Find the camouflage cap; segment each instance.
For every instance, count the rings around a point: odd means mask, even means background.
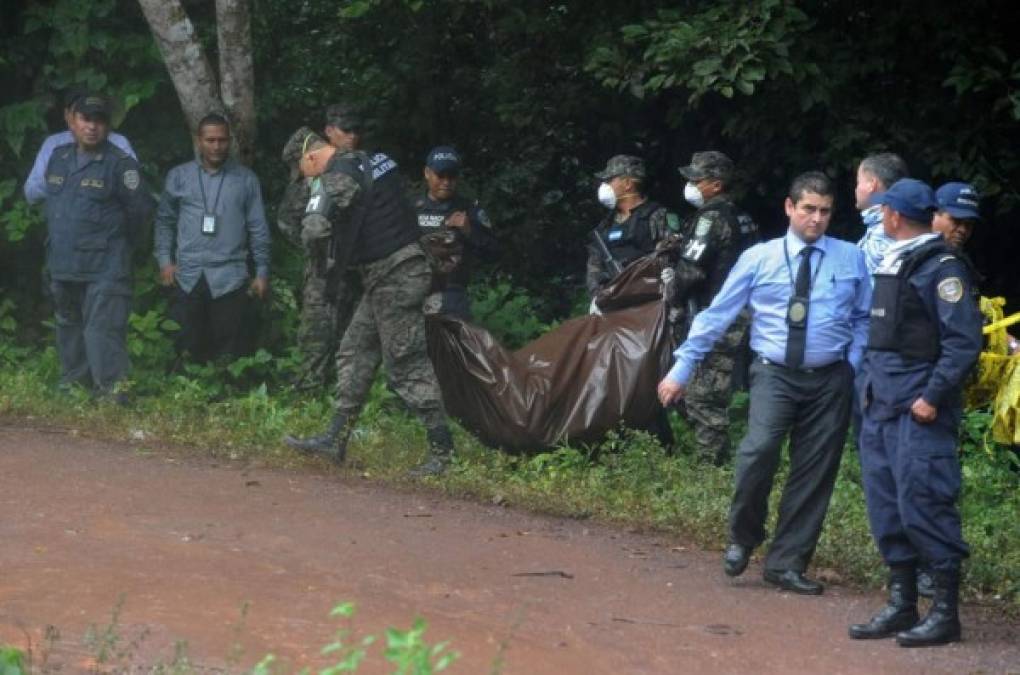
[[[327,106],[325,112],[325,126],[334,126],[347,132],[361,132],[365,126],[364,119],[353,106],[343,103],[337,103]]]
[[[298,162],[308,147],[316,143],[325,143],[325,141],[309,127],[303,126],[296,130],[288,139],[283,148],[281,155],[283,162],[289,164]]]
[[[629,155],[616,155],[609,159],[604,170],[596,174],[596,177],[601,180],[609,180],[618,176],[626,176],[641,179],[646,178],[646,172],[644,163],[642,159],[638,157]]]
[[[680,173],[689,180],[696,181],[708,178],[716,178],[725,181],[731,179],[734,169],[734,162],[722,152],[714,151],[695,152],[692,156],[690,165],[678,168]]]

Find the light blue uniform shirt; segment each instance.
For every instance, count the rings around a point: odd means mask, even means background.
[[[179,165],[169,170],[155,220],[154,253],[161,268],[176,262],[177,268],[176,281],[184,291],[190,293],[204,275],[213,298],[218,298],[244,285],[248,279],[247,259],[250,252],[255,265],[256,276],[268,279],[270,264],[270,235],[264,209],[259,181],[251,170],[229,158],[218,171],[212,172],[201,166],[197,160]],[[202,233],[202,222],[207,212],[216,216],[216,233],[211,236]]]
[[[58,147],[75,142],[74,136],[69,130],[50,135],[44,141],[37,154],[31,171],[24,185],[23,191],[27,202],[34,204],[40,202],[46,197],[46,183],[45,172],[53,151]],[[137,159],[132,147],[126,137],[111,131],[108,136],[108,141],[129,154],[132,158]]]
[[[675,363],[667,376],[674,382],[685,385],[690,381],[696,367],[745,306],[749,306],[752,314],[750,346],[756,353],[777,364],[785,363],[788,328],[786,321],[788,303],[802,258],[798,254],[807,245],[789,230],[786,235],[751,247],[740,256],[711,305],[696,316],[687,339],[674,353]],[[872,289],[862,250],[851,243],[823,236],[812,245],[817,249],[811,256],[813,281],[810,297],[803,368],[821,367],[846,358],[854,368],[858,367],[867,339]],[[789,259],[784,254],[784,242]]]

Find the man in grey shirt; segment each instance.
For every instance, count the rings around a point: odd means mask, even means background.
[[[226,118],[213,112],[199,122],[196,140],[199,158],[175,167],[168,173],[155,224],[155,256],[159,264],[161,281],[166,286],[178,286],[170,316],[181,326],[176,345],[179,356],[188,353],[195,360],[203,361],[223,355],[235,357],[243,353],[243,325],[247,302],[246,291],[263,300],[269,290],[270,238],[258,179],[252,171],[229,158],[230,132]],[[254,260],[255,276],[249,284],[248,255]]]

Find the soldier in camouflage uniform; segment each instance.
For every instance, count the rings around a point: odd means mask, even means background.
[[[335,289],[328,289],[330,260],[329,239],[310,239],[305,243],[302,230],[302,221],[310,195],[311,179],[301,175],[298,165],[303,153],[308,150],[324,146],[326,142],[308,127],[302,127],[293,134],[284,147],[281,157],[290,170],[290,181],[283,195],[278,211],[278,227],[291,243],[303,250],[306,258],[303,279],[298,344],[305,359],[295,385],[298,389],[311,389],[321,387],[327,383],[337,343],[337,307],[329,298],[336,295]]]
[[[349,435],[367,397],[380,362],[386,366],[391,384],[408,408],[425,424],[430,450],[429,459],[411,472],[415,477],[443,473],[453,456],[453,445],[436,376],[427,354],[422,306],[431,282],[431,272],[418,239],[417,224],[394,161],[383,153],[368,154],[354,150],[361,125],[357,116],[349,109],[331,105],[326,131],[333,145],[312,150],[302,157],[302,173],[315,177],[303,225],[303,237],[324,240],[332,235],[335,263],[342,274],[348,267],[359,277],[364,292],[337,352],[337,374],[336,413],[326,433],[305,440],[287,436],[284,442],[300,451],[325,453],[338,463],[344,462]]]
[[[724,282],[731,268],[743,250],[761,239],[755,222],[735,204],[727,193],[733,174],[733,162],[720,151],[694,152],[691,163],[679,170],[689,180],[685,188],[685,199],[698,209],[683,228],[683,244],[675,272],[671,302],[675,306],[685,306],[692,299],[697,309],[707,307]],[[735,368],[741,363],[750,317],[745,309],[701,364],[689,386],[685,401],[687,417],[693,428],[699,458],[718,464],[725,463],[730,454],[728,407],[732,393]],[[690,317],[673,325],[689,325]],[[680,343],[687,336],[682,334],[677,336]]]
[[[615,276],[613,269],[617,263],[621,269],[637,259],[654,251],[657,243],[668,235],[679,230],[679,219],[663,206],[644,196],[643,185],[646,175],[644,162],[638,156],[618,155],[609,159],[604,170],[595,176],[603,182],[599,188],[599,201],[611,211],[592,232],[587,265],[586,287],[592,299],[592,312],[597,313],[598,294]],[[595,238],[601,239],[612,258],[608,260]]]

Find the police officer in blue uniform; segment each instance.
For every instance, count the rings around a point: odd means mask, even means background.
[[[932,188],[917,180],[901,179],[876,200],[882,205],[884,230],[894,240],[874,274],[875,283],[867,350],[856,390],[864,414],[859,444],[862,474],[873,537],[890,572],[889,603],[867,623],[851,625],[849,635],[856,639],[895,637],[898,645],[910,647],[936,645],[959,640],[958,593],[961,561],[968,556],[956,503],[962,480],[956,446],[964,381],[978,357],[982,345],[981,320],[971,268],[938,233],[931,232],[932,216],[938,206]],[[917,610],[916,569],[922,560],[927,562],[933,575],[934,597],[929,614],[921,621]]]
[[[455,148],[439,145],[428,153],[423,173],[426,184],[426,192],[415,200],[414,204],[423,247],[432,260],[433,282],[429,297],[426,301],[426,312],[441,313],[467,320],[471,319],[470,301],[466,290],[474,267],[478,260],[492,260],[495,256],[497,245],[489,215],[477,203],[456,193],[461,164],[461,159]]]
[[[101,96],[87,95],[76,101],[71,119],[71,130],[76,142],[56,147],[47,166],[45,208],[48,229],[47,260],[55,306],[57,350],[61,363],[61,386],[80,384],[103,394],[115,393],[115,384],[125,376],[130,366],[126,346],[127,323],[131,305],[131,266],[132,240],[155,209],[155,201],[142,184],[137,161],[126,152],[109,143],[109,105]]]

